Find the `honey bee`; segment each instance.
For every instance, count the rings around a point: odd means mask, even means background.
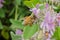
[[[24,18],[23,25],[30,25],[30,26],[34,23],[35,17],[27,16]]]

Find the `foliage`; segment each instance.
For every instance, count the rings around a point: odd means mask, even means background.
[[[56,27],[56,30],[53,37],[57,40],[60,40],[60,34],[59,30],[60,32],[60,27]]]
[[[38,30],[38,25],[34,24],[34,25],[30,27],[31,26],[26,26],[24,29],[24,34],[23,35],[25,39],[31,38],[33,34],[34,35]]]
[[[36,4],[41,4],[40,7],[39,7],[40,9],[44,9],[45,5],[44,4],[45,2],[43,2],[43,0],[4,0],[4,2],[0,4],[4,5],[0,8],[0,29],[4,31],[1,32],[2,34],[1,34],[4,38],[8,39],[9,38],[9,35],[8,32],[5,32],[5,27],[7,27],[7,29],[6,30],[9,29],[10,32],[12,37],[12,40],[17,40],[17,37],[18,39],[21,38],[21,35],[18,36],[18,35],[14,34],[16,32],[16,29],[23,30],[23,34],[22,34],[24,39],[28,39],[31,38],[38,31],[38,28],[39,27],[37,23],[36,24],[32,24],[32,26],[29,26],[29,25],[25,26],[22,23],[24,19],[25,16],[30,16],[32,14],[29,10],[30,10],[30,8],[35,8],[36,7]],[[60,36],[58,31],[60,30],[60,28],[56,28],[56,31],[54,35],[57,40],[60,40]],[[56,12],[59,12],[60,11],[60,5],[59,6],[58,5],[55,6],[54,4],[54,7],[53,7]],[[14,31],[11,33],[11,31]],[[0,6],[1,6],[1,5]],[[6,36],[6,37],[5,37]],[[59,37],[58,36],[59,36]],[[58,38],[57,38],[58,37]]]
[[[31,8],[35,7],[37,3],[41,3],[40,2],[39,0],[32,0],[28,1],[24,1],[24,4],[30,8]]]

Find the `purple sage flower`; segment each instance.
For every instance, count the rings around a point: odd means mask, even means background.
[[[0,3],[4,3],[4,0],[0,0]]]
[[[39,10],[40,4],[37,4],[36,7],[33,8],[29,11],[33,11],[31,12],[38,18],[40,18],[39,14],[40,12],[40,8]]]
[[[21,35],[22,33],[22,31],[18,29],[16,31],[16,35]]]
[[[54,17],[52,17],[49,11],[48,11],[45,16],[45,18],[40,27],[43,28],[47,29],[49,31],[50,30],[54,30],[55,26],[54,21],[55,20]]]
[[[41,29],[43,29],[43,33],[45,33],[47,31],[49,33],[48,38],[51,38],[51,35],[52,37],[54,30],[55,32],[55,22],[54,24],[55,20],[53,16],[52,18],[50,11],[47,11],[46,15],[45,13],[45,18],[41,25],[40,26]],[[47,38],[47,40],[48,40],[48,39]],[[49,40],[50,40],[51,39],[49,39]]]
[[[40,9],[34,8],[31,10],[29,11],[33,11],[32,12],[37,18],[39,18]]]
[[[0,8],[4,7],[3,6],[2,2],[3,4],[4,2],[4,0],[0,0]]]

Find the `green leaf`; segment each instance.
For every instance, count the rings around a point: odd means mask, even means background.
[[[58,7],[54,6],[53,7],[54,9],[58,9]]]
[[[21,35],[17,35],[12,32],[10,32],[12,39],[13,40],[21,40]]]
[[[39,0],[31,0],[29,1],[24,1],[24,3],[27,7],[31,8],[35,7],[38,2],[39,4]]]
[[[40,0],[31,0],[34,5],[36,6],[37,3],[40,3]]]
[[[24,3],[27,7],[32,8],[36,6],[36,5],[40,3],[40,0],[31,0],[29,1],[24,1]],[[41,8],[42,9],[45,7],[42,5]]]
[[[55,32],[54,35],[55,39],[56,37],[56,40],[60,40],[60,27],[57,27]]]
[[[17,5],[21,5],[21,1],[23,0],[15,0],[15,3],[13,4]]]
[[[9,33],[7,32],[3,29],[1,33],[1,34],[6,40],[9,39]]]
[[[24,1],[24,3],[27,7],[32,8],[34,7],[34,4],[30,1]]]
[[[21,21],[10,19],[12,20],[10,20],[12,24],[11,27],[13,29],[17,29],[15,28],[22,29],[25,27],[22,25],[22,22],[19,22]]]
[[[0,29],[3,29],[3,27],[1,23],[1,20],[0,22]]]
[[[1,18],[5,17],[5,11],[2,9],[0,9],[0,16]]]
[[[25,39],[31,38],[37,31],[38,29],[38,25],[34,24],[36,25],[34,25],[30,27],[31,26],[27,26],[24,28],[24,32],[23,35]]]

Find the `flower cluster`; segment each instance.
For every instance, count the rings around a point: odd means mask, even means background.
[[[50,39],[51,35],[53,35],[53,31],[55,30],[55,21],[54,17],[52,17],[50,12],[48,11],[45,16],[45,18],[41,24],[40,26],[43,30],[43,33],[48,32],[48,35],[47,35]]]
[[[31,10],[34,15],[39,19],[41,19],[41,14],[43,14],[42,18],[44,15],[44,18],[40,24],[40,27],[43,31],[43,35],[44,33],[45,39],[43,40],[51,40],[51,38],[55,30],[56,25],[58,24],[59,27],[60,25],[60,13],[56,13],[52,7],[48,5],[50,4],[47,4],[49,3],[45,4],[45,8],[42,10],[38,7],[40,7],[40,4],[36,5],[36,7]],[[57,23],[56,24],[56,22],[57,22]]]

